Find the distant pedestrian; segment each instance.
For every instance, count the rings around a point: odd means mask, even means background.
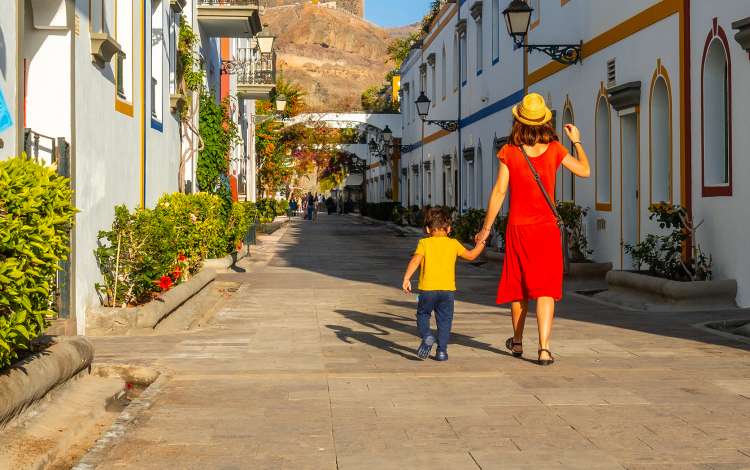
[[[290,216],[295,216],[297,215],[298,205],[296,198],[292,198],[289,205]]]
[[[512,302],[511,310],[514,335],[506,341],[506,346],[516,358],[523,355],[522,339],[529,300],[537,299],[536,312],[539,335],[538,365],[549,365],[555,362],[549,347],[555,304],[562,297],[563,263],[561,232],[562,222],[550,195],[554,195],[556,173],[561,164],[577,176],[587,178],[590,174],[590,166],[584,149],[580,141],[580,132],[573,124],[565,124],[564,129],[579,157],[572,156],[559,140],[554,128],[550,123],[552,114],[541,95],[530,93],[524,97],[523,101],[512,109],[514,120],[508,143],[496,154],[500,161],[497,180],[491,194],[483,227],[474,240],[481,243],[487,239],[510,185],[512,192],[506,235],[506,248],[502,275],[497,294],[497,304]]]
[[[456,285],[455,280],[455,265],[458,257],[471,261],[477,258],[484,249],[485,240],[479,241],[472,250],[468,250],[457,240],[449,237],[451,230],[451,218],[447,211],[442,208],[432,208],[427,211],[425,218],[425,229],[429,237],[421,239],[408,265],[403,280],[402,287],[405,293],[412,293],[411,278],[418,268],[420,269],[419,282],[419,292],[417,310],[417,323],[421,339],[421,343],[417,351],[418,356],[423,359],[428,357],[436,340],[430,329],[430,316],[435,312],[437,328],[437,353],[435,359],[439,361],[448,361],[447,347],[449,342],[453,316]]]
[[[315,210],[315,200],[311,192],[309,192],[306,198],[306,219],[312,221],[313,219],[313,214]]]

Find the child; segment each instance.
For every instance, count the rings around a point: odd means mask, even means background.
[[[418,298],[417,323],[422,341],[416,354],[422,359],[428,358],[436,338],[430,333],[430,316],[434,310],[436,315],[438,351],[435,358],[439,361],[448,361],[447,349],[454,310],[455,272],[455,264],[458,256],[466,260],[474,260],[479,256],[484,248],[485,242],[478,243],[473,249],[467,250],[458,240],[448,237],[451,231],[451,219],[446,210],[439,208],[433,208],[427,211],[425,218],[425,229],[429,237],[420,240],[404,276],[402,288],[407,293],[412,293],[411,278],[415,271],[420,267],[419,286],[420,294]]]

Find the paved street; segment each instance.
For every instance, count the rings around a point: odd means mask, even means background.
[[[242,283],[206,327],[189,333],[142,337],[96,338],[97,362],[148,365],[168,375],[149,407],[104,458],[99,468],[166,469],[453,469],[691,469],[750,469],[750,357],[747,346],[701,331],[690,324],[724,317],[720,314],[648,314],[627,312],[569,295],[560,305],[551,346],[559,361],[550,368],[536,366],[536,322],[529,318],[524,360],[514,359],[501,346],[511,333],[508,311],[492,304],[500,271],[497,265],[460,265],[453,342],[448,363],[416,360],[415,297],[402,294],[397,287],[417,237],[400,237],[386,228],[346,216],[321,216],[319,225],[296,220],[244,273],[223,275],[222,280]]]

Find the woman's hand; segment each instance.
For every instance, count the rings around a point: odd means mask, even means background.
[[[580,131],[575,125],[571,124],[566,124],[564,127],[565,132],[572,143],[580,143]]]
[[[483,228],[475,235],[474,240],[476,244],[478,244],[486,242],[486,241],[490,235],[490,230],[485,228]]]

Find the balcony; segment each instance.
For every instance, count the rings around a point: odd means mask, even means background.
[[[224,62],[222,66],[224,72],[235,75],[236,79],[238,96],[248,99],[268,99],[270,93],[276,84],[276,57],[274,52],[268,53],[262,53],[256,48],[239,48],[236,60]]]
[[[210,37],[245,38],[251,38],[262,29],[259,12],[259,0],[197,0],[197,18],[206,34]]]

